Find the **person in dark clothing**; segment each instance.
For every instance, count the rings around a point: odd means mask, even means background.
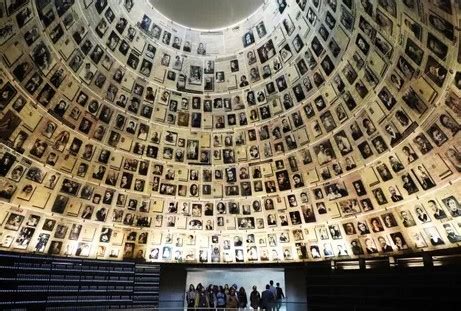
[[[277,311],[280,310],[282,303],[282,299],[285,298],[284,292],[283,291],[281,287],[280,288],[280,283],[276,283],[276,292],[277,290],[276,299],[276,305]]]
[[[268,283],[266,286],[266,290],[262,292],[261,299],[261,309],[264,310],[272,310],[273,304],[275,300],[275,298],[271,290],[270,291],[270,286]]]
[[[272,280],[269,281],[270,289],[274,297],[275,300],[275,298],[277,294],[277,293],[276,289],[274,285],[274,281]]]
[[[187,302],[188,310],[193,310],[193,309],[195,305],[196,291],[193,284],[190,284],[189,289],[186,293],[186,298]]]
[[[261,296],[259,292],[257,291],[257,287],[255,286],[253,286],[253,290],[250,295],[250,306],[255,310],[257,310],[259,308],[260,304]]]
[[[244,288],[245,287],[240,287],[238,294],[239,308],[246,308],[248,301],[246,292]]]
[[[215,306],[215,292],[213,290],[213,285],[210,284],[207,288],[206,290],[207,298],[208,296],[209,306],[210,308],[214,308]],[[217,292],[217,287],[216,290]]]

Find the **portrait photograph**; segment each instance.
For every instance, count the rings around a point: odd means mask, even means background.
[[[406,48],[405,47],[405,52],[410,58],[410,59],[418,65],[421,65],[422,60],[424,53],[424,52],[415,42],[410,39],[407,39]]]
[[[2,111],[10,102],[17,93],[17,91],[13,86],[13,85],[8,82],[0,89],[0,111]]]
[[[267,33],[267,31],[265,25],[263,21],[262,21],[256,25],[256,29],[258,36],[260,39],[264,37]]]
[[[276,53],[275,50],[274,45],[272,40],[270,39],[260,47],[257,50],[257,51],[259,58],[261,64],[263,64],[273,57],[274,57]],[[249,59],[249,63],[250,65],[250,61]]]
[[[322,165],[327,163],[331,161],[336,158],[336,156],[333,148],[330,141],[328,140],[327,140],[315,146],[314,147],[314,152],[316,153],[319,164]]]
[[[446,68],[441,65],[436,59],[431,56],[429,56],[426,65],[425,72],[430,79],[438,86],[440,87],[442,86],[444,82],[448,72]]]
[[[249,31],[245,33],[242,40],[243,40],[243,46],[244,48],[254,43],[255,42],[254,35],[252,31]]]
[[[14,248],[21,249],[26,249],[31,241],[33,235],[35,231],[35,228],[23,227],[22,227],[17,236],[15,241],[13,245]]]
[[[191,65],[190,68],[190,76],[188,80],[189,84],[196,85],[201,85],[202,83],[202,68],[201,66],[197,66]]]
[[[5,224],[5,228],[11,230],[18,231],[25,218],[23,215],[18,214],[14,213],[10,213]]]

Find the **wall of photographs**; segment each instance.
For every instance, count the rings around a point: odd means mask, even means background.
[[[257,13],[233,28],[210,32],[186,29],[164,18],[146,1],[0,0],[0,249],[5,250],[107,259],[135,259],[158,262],[247,263],[306,261],[401,253],[461,246],[460,134],[461,106],[461,55],[458,37],[458,5],[451,1],[339,0],[266,1]]]

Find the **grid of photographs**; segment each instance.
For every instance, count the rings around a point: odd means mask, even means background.
[[[456,6],[448,0],[418,3],[411,1],[270,1],[237,29],[208,34],[168,23],[142,1],[124,1],[120,7],[101,0],[70,1],[0,0],[0,249],[102,259],[134,259],[158,262],[245,263],[306,261],[390,254],[459,246],[461,241],[461,139],[461,55],[454,28],[458,19]]]

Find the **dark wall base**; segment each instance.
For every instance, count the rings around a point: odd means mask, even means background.
[[[166,265],[162,266],[160,278],[161,281],[160,284],[159,309],[163,308],[173,310],[176,308],[183,308],[184,304],[187,272],[186,267],[182,265],[176,266],[172,265]]]
[[[49,310],[84,309],[88,310],[105,309],[150,308],[157,307],[158,303],[160,265],[124,262],[76,259],[9,253],[0,252],[0,310],[17,309],[38,310],[45,309]]]
[[[306,267],[302,273],[305,274],[308,311],[366,311],[370,310],[383,311],[438,310],[451,311],[459,310],[459,294],[461,290],[461,256],[457,255],[444,256],[440,257],[427,254],[421,257],[405,258],[384,258],[373,260],[361,260],[358,265],[347,262]]]
[[[127,309],[171,308],[183,309],[187,268],[199,268],[206,269],[207,265],[159,264],[81,259],[43,256],[31,254],[0,252],[0,310],[20,309],[39,310],[68,310]],[[381,311],[408,310],[459,310],[459,296],[461,292],[461,261],[460,248],[447,253],[424,253],[398,257],[385,257],[370,259],[347,260],[285,265],[245,265],[245,269],[271,268],[285,269],[285,289],[288,311],[331,311],[335,310],[350,311],[375,310]],[[241,265],[219,267],[237,267],[241,269]],[[219,265],[209,266],[215,268]]]

